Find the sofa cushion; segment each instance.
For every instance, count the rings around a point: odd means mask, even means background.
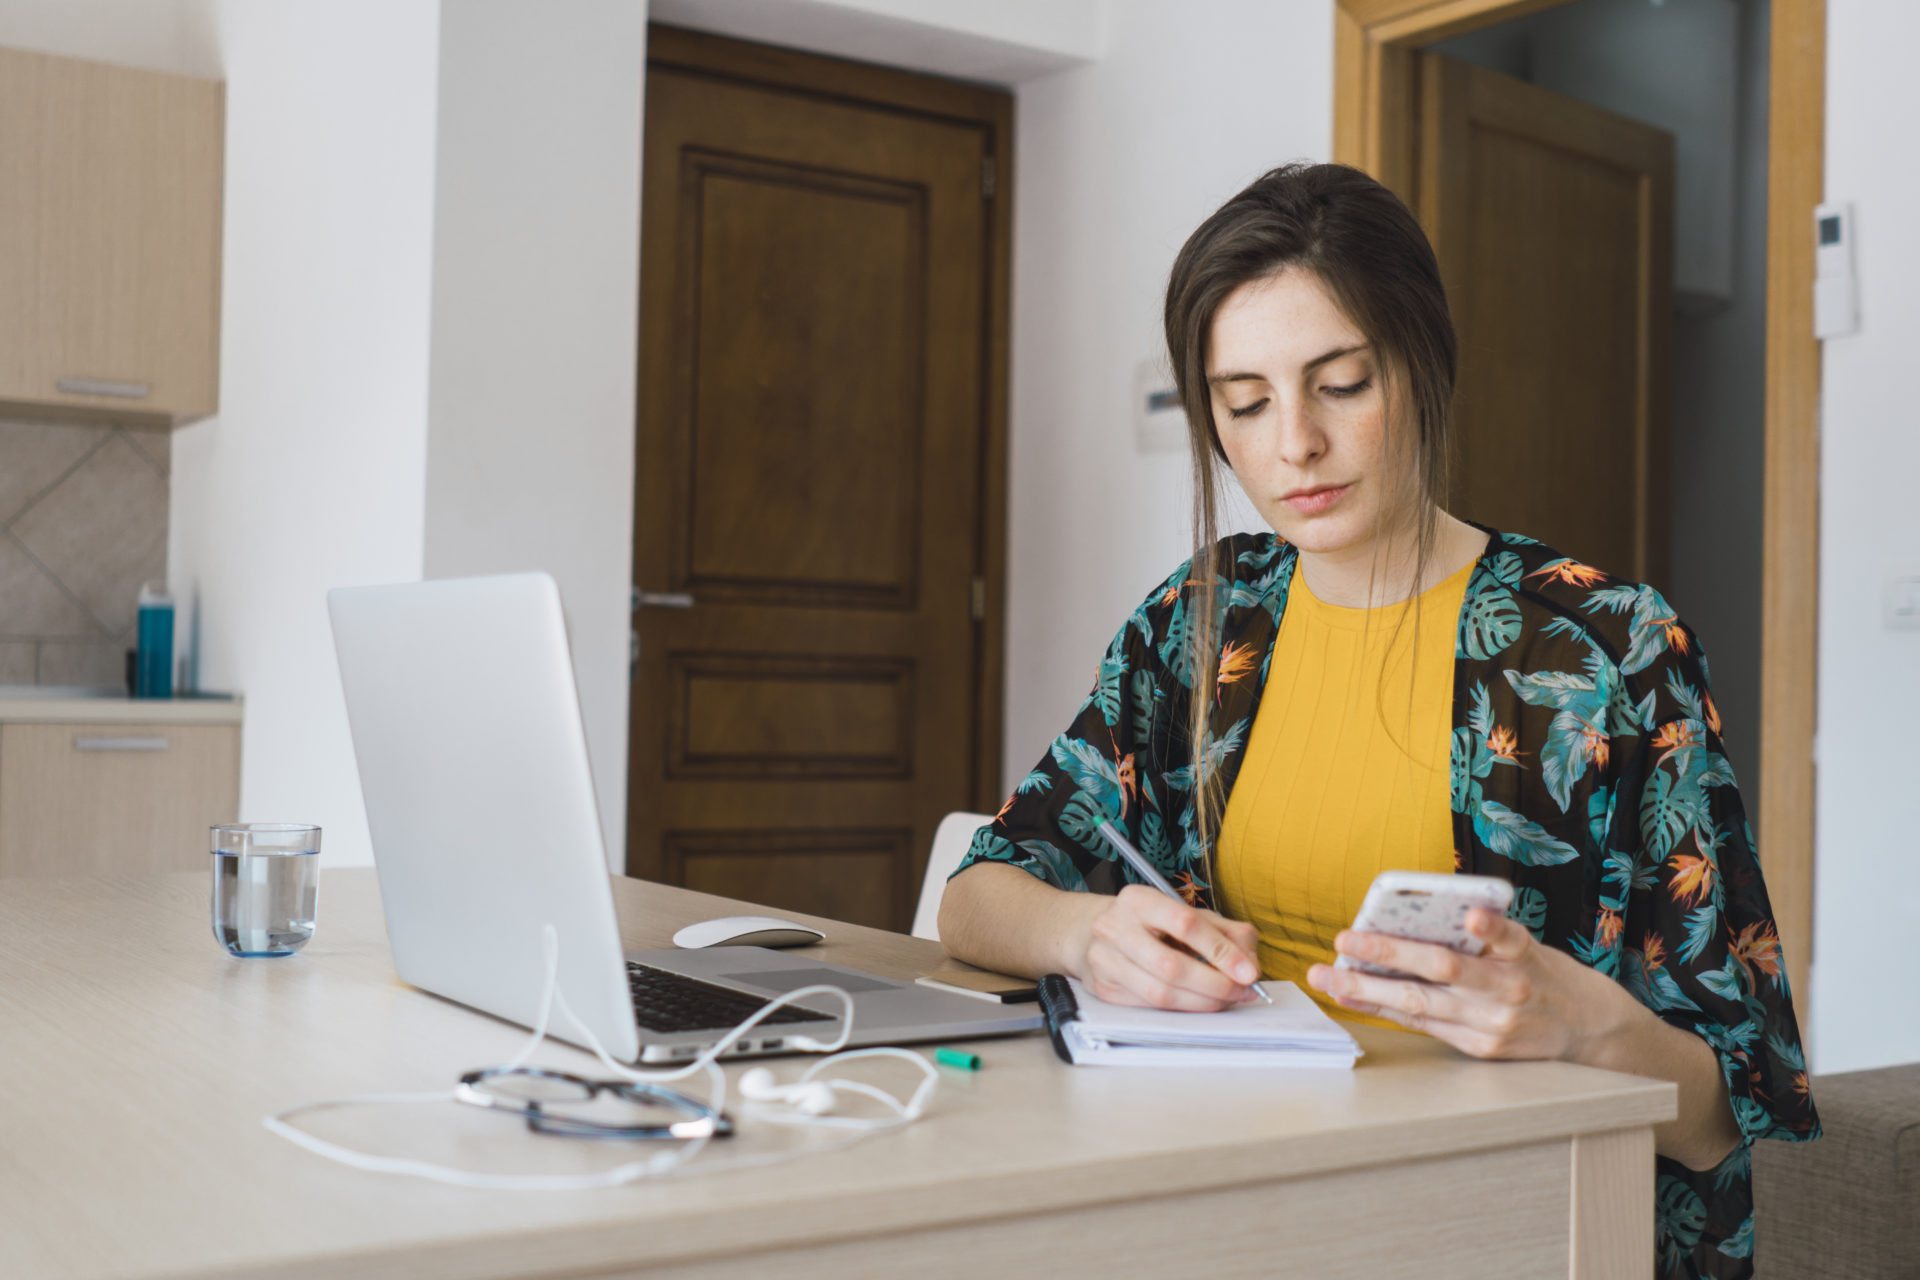
[[[1756,1276],[1769,1280],[1846,1276],[1853,1280],[1920,1280],[1920,1063],[1888,1068],[1815,1077],[1810,1084],[1825,1135],[1813,1143],[1758,1142],[1753,1150]]]

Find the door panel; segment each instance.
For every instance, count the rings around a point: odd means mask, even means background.
[[[981,182],[990,133],[979,125],[655,64],[647,84],[635,584],[648,592],[690,595],[691,607],[640,611],[632,709],[628,871],[788,909],[904,929],[937,820],[970,804],[978,655],[971,583],[980,572],[990,217]]]
[[[698,334],[691,410],[687,537],[679,581],[707,596],[763,602],[913,607],[923,422],[919,406],[924,327],[927,210],[924,188],[683,151],[681,261],[693,265],[689,316]]]
[[[1660,584],[1665,578],[1668,530],[1667,386],[1671,296],[1672,138],[1665,132],[1457,60],[1423,53],[1419,209],[1439,259],[1460,340],[1460,369],[1455,405],[1454,514],[1535,537],[1610,572]]]
[[[675,652],[668,657],[672,723],[668,778],[801,776],[821,780],[913,777],[913,662],[898,657]]]

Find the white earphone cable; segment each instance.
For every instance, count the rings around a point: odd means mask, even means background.
[[[800,1034],[786,1038],[794,1048],[831,1055],[809,1067],[794,1086],[774,1086],[769,1097],[786,1097],[814,1082],[828,1067],[860,1058],[889,1057],[907,1060],[920,1068],[924,1078],[905,1102],[877,1086],[841,1078],[817,1081],[832,1091],[850,1092],[877,1101],[892,1114],[881,1117],[846,1117],[773,1110],[750,1098],[745,1107],[754,1117],[774,1123],[850,1131],[849,1139],[820,1146],[703,1163],[701,1171],[772,1164],[807,1154],[842,1149],[877,1131],[908,1125],[920,1117],[938,1086],[938,1073],[922,1054],[892,1046],[841,1051],[851,1036],[854,1013],[852,996],[842,988],[822,983],[801,987],[770,1000],[697,1057],[678,1067],[638,1071],[612,1058],[589,1026],[574,1012],[559,987],[559,937],[553,924],[543,925],[545,973],[539,1010],[530,1038],[504,1068],[523,1067],[547,1036],[551,1015],[556,1005],[605,1068],[631,1083],[666,1083],[704,1071],[710,1082],[709,1106],[717,1113],[725,1110],[727,1081],[715,1060],[774,1012],[806,996],[830,995],[846,1006],[840,1033],[828,1044]],[[365,1094],[301,1104],[262,1119],[264,1128],[317,1155],[362,1170],[422,1178],[450,1185],[498,1190],[585,1190],[623,1185],[644,1177],[679,1173],[712,1139],[705,1137],[688,1140],[684,1145],[592,1174],[568,1175],[483,1174],[410,1158],[381,1156],[340,1146],[288,1122],[299,1114],[351,1105],[453,1101],[452,1089],[432,1092]]]

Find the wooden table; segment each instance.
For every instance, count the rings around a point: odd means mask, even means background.
[[[209,934],[206,876],[0,881],[0,1276],[394,1277],[621,1276],[674,1277],[1117,1276],[1646,1276],[1652,1259],[1653,1125],[1676,1114],[1672,1085],[1557,1063],[1477,1063],[1425,1038],[1359,1028],[1367,1055],[1354,1071],[1077,1070],[1058,1063],[1041,1035],[978,1041],[980,1073],[947,1070],[926,1119],[908,1129],[788,1163],[573,1193],[477,1191],[351,1170],[299,1150],[261,1127],[261,1116],[298,1103],[347,1094],[449,1088],[461,1071],[509,1058],[525,1032],[404,986],[392,974],[372,871],[325,872],[315,941],[292,959],[231,959]],[[349,1145],[498,1171],[587,1171],[631,1158],[625,1146],[534,1137],[512,1119],[446,1103],[319,1113],[309,1126]],[[629,946],[662,946],[679,923],[743,909],[726,900],[617,877],[614,888]],[[908,978],[938,963],[935,943],[823,921],[822,958]],[[750,1125],[703,1160],[823,1139]],[[551,1044],[537,1060],[592,1070],[586,1055]],[[872,1079],[906,1085],[911,1069],[879,1065]]]

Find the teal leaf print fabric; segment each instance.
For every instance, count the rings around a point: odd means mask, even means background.
[[[1470,581],[1460,623],[1460,650],[1475,661],[1485,661],[1503,652],[1519,638],[1523,630],[1523,618],[1511,591],[1489,572],[1477,572]]]
[[[1721,726],[1698,639],[1653,588],[1619,580],[1521,536],[1494,532],[1470,579],[1455,638],[1450,795],[1457,870],[1509,879],[1517,888],[1511,913],[1539,939],[1614,979],[1663,1020],[1698,1036],[1716,1052],[1744,1141],[1716,1170],[1700,1171],[1658,1160],[1655,1269],[1660,1277],[1750,1277],[1767,1227],[1753,1220],[1748,1142],[1758,1139],[1810,1140],[1819,1130],[1781,951],[1746,813],[1719,738]],[[1114,893],[1135,878],[1096,830],[1113,819],[1193,904],[1212,905],[1191,803],[1195,781],[1215,772],[1231,790],[1245,755],[1297,560],[1295,548],[1272,535],[1235,535],[1218,546],[1221,579],[1203,592],[1183,564],[1127,617],[1098,665],[1094,686],[1079,712],[991,823],[978,831],[957,875],[982,861],[1006,862],[1064,890]],[[1206,607],[1218,611],[1222,652],[1216,687],[1196,690],[1183,654],[1189,632]],[[1186,729],[1193,697],[1208,699],[1208,730],[1197,750]]]
[[[1563,841],[1554,838],[1546,829],[1495,801],[1485,800],[1473,818],[1473,829],[1476,837],[1491,851],[1519,863],[1536,866],[1563,864],[1579,858],[1579,851]]]
[[[1537,941],[1541,940],[1548,912],[1545,896],[1538,889],[1527,887],[1517,891],[1507,914],[1531,932]]]

